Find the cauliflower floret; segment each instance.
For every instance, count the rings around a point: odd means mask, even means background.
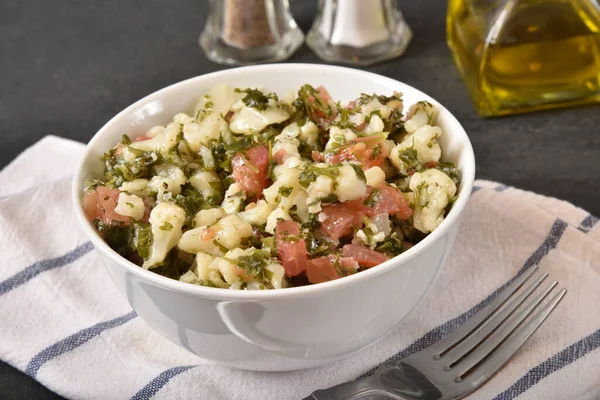
[[[366,118],[364,114],[358,112],[358,113],[351,114],[349,117],[349,121],[354,125],[357,127],[358,127],[364,124],[365,122],[365,118]]]
[[[200,146],[199,153],[202,158],[203,163],[205,169],[213,171],[216,167],[216,165],[213,154],[209,148],[205,146]]]
[[[166,255],[177,243],[182,235],[182,227],[185,221],[186,216],[185,212],[182,208],[170,203],[162,202],[157,205],[150,213],[149,220],[153,237],[153,241],[150,250],[150,254],[148,259],[144,261],[142,267],[146,269],[154,267],[162,263]]]
[[[311,121],[307,121],[300,128],[300,130],[298,138],[312,146],[316,144],[318,140],[319,136],[319,130],[315,123]]]
[[[190,178],[190,183],[194,188],[200,192],[205,199],[212,197],[219,194],[219,188],[221,185],[221,181],[216,172],[212,171],[207,171],[197,170]]]
[[[403,175],[407,175],[407,170],[415,166],[405,162],[415,158],[410,153],[411,149],[416,152],[416,160],[412,160],[413,162],[417,161],[421,165],[431,162],[438,162],[441,156],[441,149],[437,139],[441,136],[442,132],[440,128],[436,126],[424,125],[418,129],[412,134],[407,137],[399,144],[394,147],[391,152],[389,158],[393,165],[398,168]]]
[[[235,113],[231,119],[229,127],[232,132],[240,134],[252,134],[261,131],[269,125],[284,122],[289,118],[289,114],[284,109],[277,107],[268,107],[264,110],[260,111],[252,107],[243,107],[239,112]]]
[[[374,166],[365,171],[365,175],[367,180],[367,185],[378,188],[385,182],[386,175],[384,171],[378,166]]]
[[[307,162],[302,160],[298,157],[293,157],[293,156],[286,159],[282,165],[278,165],[274,167],[273,172],[276,180],[281,180],[286,182],[285,185],[293,185],[293,182],[297,179],[297,175],[301,173]]]
[[[285,272],[284,268],[281,264],[277,263],[272,263],[265,268],[271,272],[272,276],[270,281],[274,289],[278,289],[284,287],[284,278]]]
[[[115,212],[123,216],[131,217],[135,220],[139,220],[143,217],[145,210],[145,206],[143,200],[139,197],[135,195],[130,195],[122,192],[119,194],[117,206],[115,208]]]
[[[225,217],[226,215],[225,211],[220,207],[218,208],[212,208],[204,210],[200,210],[195,216],[193,222],[193,226],[197,227],[204,226],[209,226],[215,223],[221,218]]]
[[[331,194],[333,190],[333,185],[334,181],[331,177],[323,175],[318,175],[314,181],[310,183],[307,189],[308,197],[306,201],[309,205],[321,199],[325,198]]]
[[[238,183],[232,183],[229,187],[225,194],[224,199],[222,203],[222,207],[226,213],[226,214],[230,215],[238,213],[242,209],[244,198],[244,193],[241,189]]]
[[[249,223],[242,221],[237,215],[228,215],[219,220],[217,223],[209,227],[204,226],[192,229],[184,233],[179,241],[178,246],[183,251],[194,254],[204,252],[215,256],[219,256],[223,254],[222,248],[231,249],[238,247],[241,243],[242,239],[253,235],[252,227]]]
[[[292,220],[291,216],[286,208],[279,206],[270,214],[267,220],[265,231],[271,234],[275,235],[275,228],[277,224],[279,219],[288,220]]]
[[[277,203],[287,209],[291,208],[294,204],[294,200],[302,190],[299,185],[298,179],[302,171],[301,167],[304,163],[296,157],[290,157],[282,165],[275,168],[274,173],[276,179],[274,183],[266,189],[262,191],[265,199],[270,205],[275,206]]]
[[[187,179],[183,171],[179,167],[169,164],[167,165],[162,165],[156,168],[156,175],[152,177],[152,178],[148,185],[148,189],[157,193],[157,200],[162,201],[167,200],[173,196],[175,196],[181,192],[181,186],[186,183]]]
[[[414,194],[416,203],[413,218],[415,228],[424,233],[430,233],[441,224],[444,218],[444,212],[451,199],[455,196],[457,189],[455,184],[452,179],[442,172],[436,169],[427,169],[427,170],[413,174],[410,181],[409,188]]]
[[[366,127],[363,132],[366,134],[372,134],[376,133],[381,132],[384,130],[384,124],[380,117],[378,115],[374,114],[372,114],[369,123]]]
[[[136,179],[130,182],[125,181],[119,188],[120,192],[125,192],[137,195],[145,195],[145,190],[149,183],[149,181],[145,179]]]
[[[209,254],[200,252],[196,254],[195,261],[194,265],[192,269],[201,281],[211,281],[211,274],[209,268],[210,265],[214,260],[216,258]]]
[[[195,122],[196,120],[195,118],[190,116],[185,113],[178,113],[173,117],[173,121],[183,125],[184,124],[192,122]]]
[[[357,174],[353,167],[349,164],[344,164],[339,169],[339,175],[336,180],[337,184],[334,191],[340,202],[357,199],[366,195],[367,191],[367,184],[357,176]]]
[[[212,140],[217,140],[221,134],[229,134],[228,124],[220,117],[227,114],[231,109],[234,103],[242,98],[243,94],[235,92],[234,90],[226,85],[220,85],[215,87],[206,95],[196,108],[194,113],[197,117],[195,122],[184,123],[183,132],[184,137],[193,151],[199,152],[201,145],[208,146]]]
[[[404,125],[405,130],[409,133],[413,133],[414,132],[421,127],[432,123],[438,110],[430,103],[425,101],[421,101],[412,105],[409,110],[407,115],[407,119]]]
[[[375,111],[380,111],[382,118],[387,118],[391,112],[391,108],[386,105],[382,105],[377,99],[373,99],[368,103],[361,106],[361,113],[365,115],[369,115]]]
[[[330,136],[328,141],[325,146],[325,152],[333,151],[341,145],[347,144],[348,142],[357,138],[357,134],[353,130],[349,129],[341,129],[336,126],[331,126],[329,130]]]
[[[292,139],[298,137],[300,133],[300,130],[297,123],[293,122],[285,127],[283,129],[278,137],[283,137],[288,139]]]
[[[209,266],[209,270],[218,271],[228,285],[232,285],[241,280],[240,275],[240,270],[238,266],[229,262],[225,259],[217,256]],[[227,252],[227,257],[229,258],[231,252]]]
[[[371,247],[373,250],[377,245],[377,244],[384,241],[386,236],[384,232],[380,231],[377,226],[373,221],[369,221],[364,228],[357,231],[356,236],[359,239],[367,246]]]
[[[145,152],[154,151],[160,152],[161,154],[166,155],[172,147],[173,148],[177,143],[179,134],[181,131],[181,125],[175,121],[166,126],[164,132],[159,132],[151,139],[142,141],[134,142],[130,144],[131,147]]]
[[[166,129],[165,126],[159,125],[152,127],[151,129],[146,132],[145,136],[149,138],[153,138],[158,135],[164,133]]]
[[[248,205],[246,211],[238,213],[238,217],[244,221],[254,225],[261,225],[266,224],[268,217],[271,213],[273,211],[273,207],[264,200],[260,200],[256,203],[252,205],[254,206]]]
[[[285,136],[282,134],[275,137],[275,142],[272,149],[272,154],[277,155],[281,150],[284,156],[280,159],[285,162],[288,158],[293,157],[300,158],[298,147],[300,144],[299,140],[295,138],[290,138]]]

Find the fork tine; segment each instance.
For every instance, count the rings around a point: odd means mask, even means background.
[[[503,326],[486,340],[475,350],[458,363],[453,369],[458,377],[462,376],[474,368],[500,346],[512,333],[516,331],[521,324],[530,316],[538,305],[549,295],[553,288],[557,285],[556,280],[544,289],[531,301],[520,309],[512,316],[508,320]],[[533,331],[530,331],[525,337],[524,341]]]
[[[524,273],[511,284],[502,291],[493,301],[453,332],[449,334],[437,343],[431,346],[432,351],[439,355],[442,355],[466,338],[482,324],[493,314],[500,308],[520,289],[522,285],[532,277],[539,273],[539,267],[535,266],[529,271]]]
[[[500,346],[496,352],[478,366],[467,376],[463,378],[476,388],[482,385],[496,373],[496,372],[505,365],[516,352],[528,339],[544,321],[561,301],[568,290],[563,288],[521,328],[517,330]]]
[[[526,283],[532,282],[520,292],[518,296],[513,296],[508,304],[499,312],[483,322],[477,330],[467,338],[449,351],[443,356],[446,364],[451,367],[464,357],[500,327],[531,295],[548,276],[548,273],[542,273],[539,277],[535,276]]]

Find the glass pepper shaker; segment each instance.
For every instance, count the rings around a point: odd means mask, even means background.
[[[208,58],[216,63],[235,65],[264,63],[284,60],[290,57],[302,43],[304,36],[291,15],[288,0],[209,0],[209,14],[206,20],[204,30],[200,36],[199,43]]]
[[[319,0],[318,14],[307,36],[307,44],[319,57],[326,61],[346,64],[363,66],[394,58],[403,54],[413,36],[411,30],[405,21],[399,8],[397,0]]]

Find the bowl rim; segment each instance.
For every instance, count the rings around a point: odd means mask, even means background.
[[[72,199],[77,220],[96,250],[107,257],[130,273],[163,288],[201,297],[223,300],[267,300],[300,297],[310,294],[317,295],[354,286],[363,281],[372,279],[402,265],[428,249],[448,232],[451,226],[456,223],[465,208],[471,194],[475,175],[475,158],[471,142],[465,130],[453,114],[432,97],[413,87],[400,81],[374,73],[347,67],[315,64],[291,63],[277,63],[273,64],[248,66],[226,69],[190,78],[173,84],[158,90],[138,100],[117,114],[101,127],[86,146],[84,153],[77,166],[72,183]],[[173,91],[197,81],[219,79],[226,81],[228,76],[259,69],[266,71],[284,68],[292,74],[294,69],[321,71],[326,69],[342,73],[360,75],[360,78],[388,82],[395,85],[400,84],[415,91],[418,96],[430,100],[439,107],[447,112],[449,122],[460,127],[451,133],[462,138],[463,146],[460,152],[465,159],[462,171],[461,187],[458,198],[442,224],[421,241],[403,253],[373,268],[336,280],[310,285],[282,289],[262,290],[232,290],[196,285],[168,278],[141,267],[124,258],[107,245],[88,221],[84,214],[82,204],[82,194],[84,178],[83,169],[96,143],[105,133],[110,131],[118,119],[145,104],[155,100]]]

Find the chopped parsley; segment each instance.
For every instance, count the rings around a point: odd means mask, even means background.
[[[375,207],[379,198],[380,190],[381,189],[375,188],[374,188],[369,195],[363,202],[363,206],[364,205],[371,208]]]
[[[244,90],[239,89],[235,89],[236,92],[241,93],[246,93],[246,95],[242,98],[242,102],[248,107],[254,108],[257,110],[262,111],[266,110],[270,98],[261,91],[256,89],[251,89],[249,88]]]
[[[289,197],[293,190],[293,187],[283,186],[281,186],[278,191],[279,194],[284,197]]]
[[[173,229],[173,225],[170,223],[166,221],[159,227],[160,230],[167,231],[171,231]]]
[[[327,177],[335,178],[339,176],[339,165],[334,165],[327,167],[318,167],[312,164],[308,164],[300,175],[299,178],[299,182],[302,186],[306,188],[316,179],[318,175],[329,176]]]
[[[366,182],[366,177],[363,170],[362,169],[359,165],[355,164],[350,164],[350,165],[354,170],[358,178],[364,182]]]
[[[435,168],[443,172],[450,177],[457,186],[461,179],[461,171],[456,167],[454,163],[448,162],[439,162],[436,166]]]

